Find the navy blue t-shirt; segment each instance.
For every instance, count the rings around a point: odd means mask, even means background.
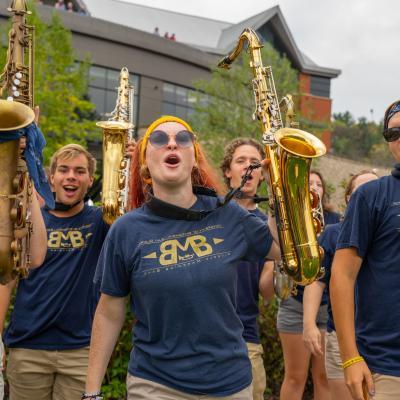
[[[324,222],[326,227],[329,225],[338,223],[339,222],[341,217],[340,214],[332,211],[325,211],[325,209],[323,213],[324,217]]]
[[[377,373],[395,376],[400,376],[400,220],[400,180],[392,176],[386,176],[362,185],[351,197],[338,239],[337,249],[349,248],[353,247],[357,249],[358,255],[363,259],[356,283],[356,329],[357,345],[360,353],[365,359],[370,369]]]
[[[330,281],[332,264],[335,252],[341,225],[341,223],[338,223],[327,226],[323,233],[319,236],[318,241],[320,245],[324,250],[324,257],[321,265],[325,268],[325,272],[324,276],[319,280],[324,283],[325,283],[326,287],[325,291],[327,295],[328,312],[327,329],[328,332],[331,332],[335,330],[331,304],[330,300],[329,283]]]
[[[324,216],[325,230],[329,225],[338,223],[340,220],[340,214],[339,214],[335,212],[327,211],[322,212]],[[299,302],[303,303],[304,287],[305,286],[297,285],[296,288],[297,292],[295,296],[292,297]],[[328,298],[327,291],[324,291],[321,301],[321,306],[327,304],[328,300]]]
[[[260,342],[257,320],[259,313],[259,284],[260,276],[264,266],[265,259],[262,259],[255,262],[247,261],[240,261],[238,269],[237,292],[237,311],[240,319],[244,327],[243,336],[244,340],[247,342],[259,344]],[[256,209],[248,211],[260,218],[266,223],[267,219],[266,215],[257,208]]]
[[[5,342],[8,347],[48,350],[61,350],[81,348],[89,345],[90,341],[92,322],[99,295],[99,286],[95,287],[93,283],[93,279],[99,254],[108,229],[102,218],[101,209],[85,205],[81,212],[74,216],[65,218],[59,218],[44,210],[42,212],[48,235],[47,253],[43,265],[31,271],[28,277],[19,281],[14,307],[9,326],[5,335]]]
[[[264,221],[232,202],[211,213],[200,221],[173,220],[157,216],[144,206],[119,218],[113,225],[105,242],[99,261],[95,281],[101,280],[101,291],[107,295],[121,297],[131,295],[131,307],[137,321],[133,329],[133,345],[128,370],[131,375],[156,382],[187,393],[226,396],[244,389],[252,382],[251,367],[242,335],[243,326],[236,312],[236,280],[239,261],[246,259],[256,261],[265,257],[271,248],[272,238]],[[198,196],[192,210],[210,210],[216,207],[216,197]]]

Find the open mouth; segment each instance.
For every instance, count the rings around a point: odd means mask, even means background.
[[[180,162],[180,158],[175,154],[171,154],[167,156],[164,161],[165,161],[165,163],[172,166],[176,165]]]
[[[251,181],[252,179],[253,181],[253,176],[251,175],[247,177],[247,182]],[[244,175],[241,177],[242,180]]]
[[[63,189],[68,193],[66,194],[72,195],[79,189],[75,186],[69,185],[65,185],[67,186],[63,186]]]

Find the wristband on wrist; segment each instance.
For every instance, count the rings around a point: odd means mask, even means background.
[[[88,392],[84,392],[82,395],[81,400],[103,400],[102,393],[101,391],[96,391],[98,392],[91,392],[93,393]]]
[[[348,360],[343,363],[342,368],[345,369],[352,365],[357,363],[360,362],[364,361],[364,358],[361,356],[357,356]]]

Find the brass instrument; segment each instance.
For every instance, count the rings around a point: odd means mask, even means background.
[[[293,280],[285,271],[282,262],[275,262],[273,272],[273,285],[275,294],[280,300],[284,300],[288,298],[292,295],[296,295],[297,291],[296,284]],[[299,123],[295,120],[294,103],[291,95],[289,94],[282,98],[279,105],[282,112],[285,112],[285,127],[299,128]],[[322,232],[325,226],[321,199],[317,192],[311,190],[310,192],[312,199],[312,210],[316,232]]]
[[[28,207],[32,194],[32,185],[30,181],[25,160],[21,158],[19,139],[0,143],[0,280],[0,284],[5,284],[18,276],[26,277],[30,262],[30,235],[32,230]],[[35,117],[33,110],[34,99],[33,92],[33,34],[34,28],[26,24],[26,15],[30,14],[24,0],[14,0],[8,10],[13,13],[12,22],[12,27],[9,33],[9,42],[6,65],[0,77],[0,96],[8,94],[8,100],[0,100],[0,134],[24,128],[31,124]],[[26,52],[28,57],[28,64],[24,63]]]
[[[250,65],[254,77],[252,81],[256,107],[253,117],[258,119],[261,125],[267,158],[270,162],[268,168],[270,186],[277,223],[282,260],[284,270],[297,284],[306,285],[314,281],[320,274],[322,251],[317,242],[309,188],[309,172],[312,159],[323,155],[326,151],[324,144],[317,138],[309,133],[298,129],[285,127],[283,125],[271,67],[263,67],[261,53],[262,46],[256,33],[252,29],[246,28],[240,36],[236,48],[217,65],[227,69],[241,52],[246,41],[248,42],[248,51],[250,55]]]
[[[108,121],[102,121],[95,124],[103,129],[103,167],[102,198],[103,218],[106,223],[111,224],[120,216],[124,214],[127,210],[128,198],[128,185],[129,159],[125,159],[125,150],[128,139],[132,141],[133,135],[133,109],[134,89],[129,80],[129,73],[128,69],[123,67],[120,74],[117,100],[116,106]]]
[[[9,44],[6,64],[3,72],[0,76],[0,96],[3,96],[4,92],[8,93],[8,100],[13,100],[26,105],[33,109],[34,105],[34,90],[33,86],[34,78],[34,27],[26,25],[26,15],[32,14],[27,9],[26,0],[13,0],[8,10],[14,14],[12,20],[12,27],[9,33]],[[28,59],[28,65],[25,65],[25,53],[27,53]]]

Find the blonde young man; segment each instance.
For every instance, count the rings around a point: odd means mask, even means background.
[[[5,343],[9,349],[9,359],[7,367],[7,375],[10,385],[10,400],[39,399],[41,400],[79,399],[84,389],[88,359],[90,336],[93,317],[100,291],[93,283],[93,277],[101,247],[109,227],[102,221],[101,209],[84,204],[85,194],[92,184],[96,165],[95,159],[82,146],[71,144],[58,150],[52,158],[50,180],[56,195],[56,206],[54,210],[42,209],[43,216],[47,231],[47,253],[43,266],[31,272],[28,278],[20,281],[9,326],[4,336]],[[0,292],[0,303],[4,304],[8,301],[10,288],[4,286]],[[2,326],[5,317],[4,312],[0,314]]]

